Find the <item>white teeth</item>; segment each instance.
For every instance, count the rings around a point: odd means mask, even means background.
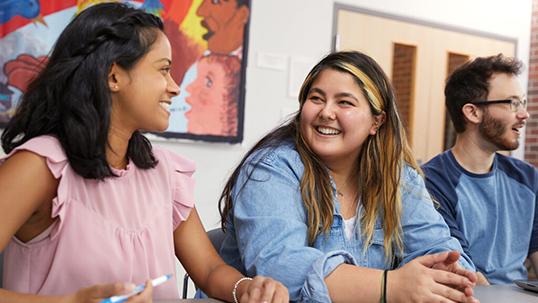
[[[318,127],[317,129],[320,133],[328,135],[335,135],[340,133],[341,131],[330,128]]]
[[[169,103],[163,102],[159,102],[159,105],[164,108],[168,110],[170,105]]]

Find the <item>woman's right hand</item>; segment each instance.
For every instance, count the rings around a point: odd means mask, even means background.
[[[271,303],[285,303],[289,302],[289,294],[287,288],[283,284],[268,277],[256,276],[253,280],[248,283],[248,287],[241,297],[240,300],[241,303],[256,303],[260,302]]]
[[[399,269],[387,272],[387,287],[386,291],[387,301],[392,303],[405,302],[453,302],[478,303],[479,301],[471,296],[472,294],[466,294],[464,289],[469,289],[476,284],[464,275],[453,272],[447,270],[431,268],[434,265],[445,262],[449,256],[449,252],[443,252],[445,253],[428,255],[416,258]],[[461,273],[468,272],[461,269]]]
[[[90,303],[97,303],[110,297],[118,295],[125,295],[131,293],[135,290],[136,286],[135,284],[131,283],[118,282],[118,283],[96,285],[84,288],[70,295],[66,296],[63,302]],[[129,298],[129,303],[151,303],[152,299],[153,287],[150,280],[148,280],[143,291],[136,295]]]

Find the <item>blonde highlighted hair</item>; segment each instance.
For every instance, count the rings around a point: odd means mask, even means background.
[[[383,224],[385,255],[387,261],[393,260],[395,251],[403,252],[403,237],[400,219],[402,212],[401,189],[401,177],[406,163],[423,175],[412,154],[397,107],[392,87],[387,77],[378,64],[367,55],[354,51],[330,53],[311,70],[303,84],[299,94],[300,110],[290,122],[278,128],[265,137],[249,151],[226,185],[220,199],[222,225],[225,230],[228,216],[233,209],[233,198],[230,193],[247,158],[256,150],[270,147],[275,148],[285,140],[293,139],[304,166],[304,172],[300,184],[303,203],[307,211],[308,241],[311,246],[322,233],[328,234],[334,219],[334,196],[329,174],[324,164],[306,143],[301,132],[301,111],[313,84],[323,70],[332,69],[349,73],[356,81],[370,105],[371,111],[374,117],[386,113],[385,121],[379,128],[376,134],[368,137],[363,143],[354,171],[358,176],[359,183],[358,206],[363,208],[359,222],[366,245],[365,250],[373,243],[375,222],[381,216]]]

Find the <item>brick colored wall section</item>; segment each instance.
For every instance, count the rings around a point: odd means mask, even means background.
[[[445,106],[445,127],[444,150],[447,150],[455,145],[456,135],[455,129],[452,122],[449,114]],[[447,63],[448,61],[447,72],[447,77],[457,68],[466,63],[469,59],[469,55],[464,55],[448,52],[448,58]]]
[[[395,89],[395,93],[400,114],[409,139],[411,135],[411,131],[410,127],[411,123],[411,119],[414,85],[415,62],[416,54],[416,47],[407,45],[398,44],[394,44],[393,64],[392,75],[392,83]]]
[[[526,121],[526,130],[525,149],[524,160],[538,168],[538,0],[533,0],[532,3],[531,39],[529,62],[528,71],[529,69],[528,90],[528,105],[527,110],[531,117]]]
[[[469,60],[469,56],[467,55],[462,55],[454,53],[448,53],[448,63],[447,76],[451,74],[457,67],[459,67],[465,63]]]
[[[528,88],[527,96],[528,102],[527,110],[531,116],[526,122],[526,130],[525,149],[524,160],[538,168],[538,0],[532,0],[532,7],[531,34],[531,41],[528,71],[529,71]],[[527,260],[526,264],[529,271],[529,278],[536,279],[537,275],[533,270],[529,260]]]

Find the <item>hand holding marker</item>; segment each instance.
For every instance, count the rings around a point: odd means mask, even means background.
[[[137,294],[141,292],[145,289],[145,284],[143,284],[136,287],[135,291],[129,294],[117,296],[113,296],[98,303],[114,303],[125,302],[128,298]],[[172,275],[166,275],[159,277],[152,280],[152,286],[155,287],[163,283],[172,277]]]

